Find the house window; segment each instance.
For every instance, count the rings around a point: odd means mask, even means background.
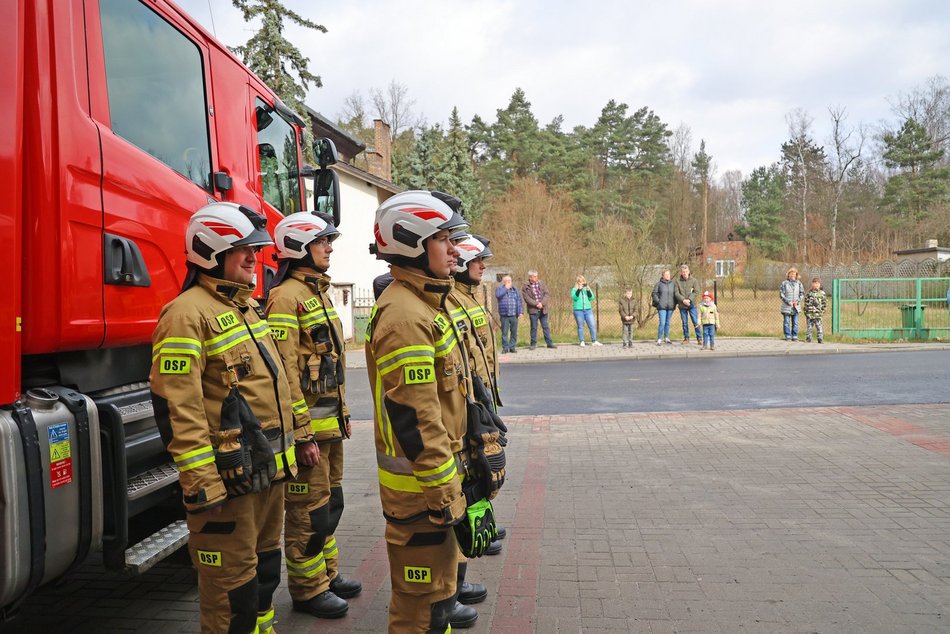
[[[716,277],[726,277],[735,273],[736,264],[736,260],[717,260],[715,263]]]

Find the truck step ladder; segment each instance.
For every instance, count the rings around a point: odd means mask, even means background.
[[[128,481],[127,488],[128,499],[132,501],[143,497],[154,491],[158,490],[175,483],[178,479],[178,472],[172,463],[167,463],[156,467],[150,470],[132,478]]]
[[[189,533],[185,520],[177,520],[133,546],[125,551],[126,571],[133,574],[139,574],[143,573],[181,547],[187,543]]]

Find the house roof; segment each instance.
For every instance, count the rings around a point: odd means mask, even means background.
[[[385,180],[366,171],[346,163],[336,163],[331,168],[337,171],[348,174],[372,184],[379,188],[394,194],[404,191],[404,189],[391,182]]]
[[[320,114],[307,106],[304,106],[307,114],[309,115],[312,121],[312,126],[315,136],[327,136],[332,140],[342,154],[348,157],[354,157],[362,152],[366,149],[366,144],[342,129]]]
[[[898,250],[894,251],[894,255],[907,255],[929,253],[946,253],[950,254],[950,247],[941,247],[932,247]]]

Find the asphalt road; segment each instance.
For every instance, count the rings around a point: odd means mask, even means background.
[[[551,363],[502,366],[503,415],[543,415],[661,411],[688,411],[794,407],[943,403],[950,403],[950,351],[925,351],[848,354],[824,354],[766,357],[735,357]],[[353,369],[348,374],[347,400],[354,419],[371,419],[372,407],[365,370]]]

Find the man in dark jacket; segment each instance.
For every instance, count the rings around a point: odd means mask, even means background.
[[[521,290],[522,297],[525,302],[530,320],[530,349],[535,350],[537,343],[537,328],[540,321],[546,343],[548,348],[556,348],[550,334],[548,315],[549,309],[550,295],[544,283],[539,280],[539,273],[535,270],[529,270],[528,275],[528,280],[523,286]]]
[[[689,321],[691,318],[695,333],[697,344],[702,346],[702,333],[699,325],[698,300],[702,292],[701,284],[695,277],[690,275],[690,268],[685,264],[680,267],[680,273],[674,283],[674,292],[676,303],[679,308],[684,335],[682,343],[687,345],[690,341],[689,332]]]

